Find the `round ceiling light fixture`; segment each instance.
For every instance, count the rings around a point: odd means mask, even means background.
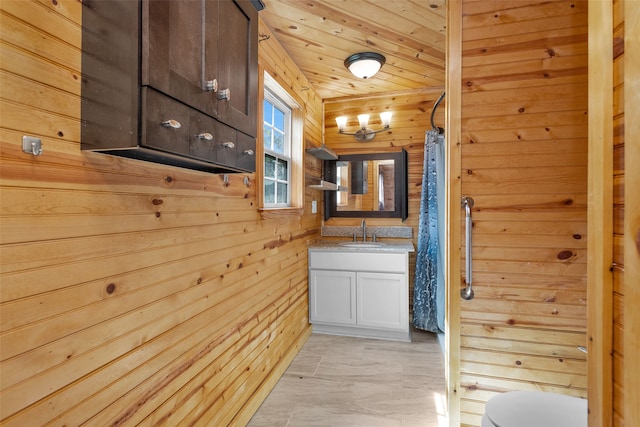
[[[386,60],[384,56],[378,53],[372,52],[361,52],[349,56],[344,62],[345,67],[355,76],[362,79],[366,79],[371,77],[377,73]]]

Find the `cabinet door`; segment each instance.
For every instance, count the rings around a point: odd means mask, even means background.
[[[231,0],[225,1],[211,0],[210,2],[217,3],[219,10],[219,20],[217,54],[218,68],[217,79],[220,93],[228,89],[229,99],[217,101],[217,110],[219,120],[248,135],[255,137],[257,133],[257,47],[258,42],[257,17],[257,12],[255,8],[248,0]]]
[[[342,325],[354,325],[356,322],[356,289],[355,285],[356,275],[352,272],[317,270],[310,270],[309,277],[309,316],[310,322],[327,323]]]
[[[205,17],[206,15],[206,28],[217,27],[217,7],[206,7],[206,14],[201,0],[174,0],[170,1],[150,0],[142,0],[142,53],[141,82],[142,86],[149,86],[205,113],[215,117],[215,93],[205,90],[205,74],[215,74],[209,68],[216,68],[215,56],[209,55],[205,64],[204,39]]]
[[[357,273],[357,297],[357,325],[379,328],[404,330],[408,328],[408,293],[406,276],[402,274],[380,273]]]

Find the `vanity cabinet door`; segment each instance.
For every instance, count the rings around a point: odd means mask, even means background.
[[[356,275],[354,272],[319,270],[310,270],[309,277],[309,318],[311,322],[328,323],[342,325],[356,325]]]
[[[403,330],[407,328],[408,322],[408,308],[407,304],[408,294],[406,279],[404,274],[357,272],[357,325],[376,328]]]

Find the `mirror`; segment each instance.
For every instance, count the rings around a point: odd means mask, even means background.
[[[325,161],[325,181],[336,183],[338,187],[338,191],[330,191],[325,193],[325,220],[331,217],[364,217],[383,218],[396,217],[406,219],[408,210],[407,183],[407,151],[403,149],[399,152],[346,155],[338,156],[337,160]]]

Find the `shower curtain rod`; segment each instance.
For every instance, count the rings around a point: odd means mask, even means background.
[[[434,107],[432,111],[430,121],[431,121],[432,129],[434,130],[438,130],[439,134],[443,134],[444,133],[444,129],[436,126],[434,122],[434,115],[440,103],[445,96],[446,91],[445,93],[444,91],[437,100],[434,105]]]

